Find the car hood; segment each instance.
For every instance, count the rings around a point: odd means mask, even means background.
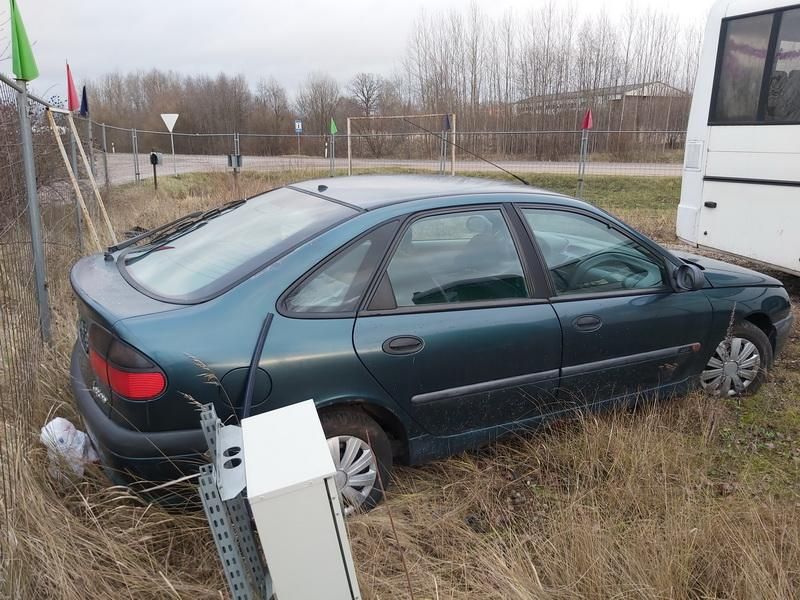
[[[756,271],[726,262],[684,252],[672,252],[678,257],[699,266],[711,286],[716,288],[750,286],[783,286],[780,281],[772,277]]]

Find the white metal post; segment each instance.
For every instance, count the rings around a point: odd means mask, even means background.
[[[28,211],[34,266],[34,276],[36,289],[39,319],[41,334],[45,341],[51,341],[51,324],[49,300],[46,278],[45,261],[41,228],[41,219],[37,189],[31,125],[28,110],[27,82],[18,80],[20,87],[17,91],[17,103],[20,126],[20,132],[22,147],[23,165],[28,205]]]
[[[452,114],[451,125],[452,138],[451,151],[451,176],[455,176],[456,145],[456,114],[454,113]]]
[[[333,177],[335,176],[335,141],[336,135],[332,133],[330,143],[330,176]]]
[[[89,146],[89,160],[91,172],[93,176],[96,176],[96,170],[94,156],[94,147],[93,130],[91,118],[87,116],[87,131]]]
[[[170,131],[171,148],[172,156],[173,168],[175,177],[178,177],[177,165],[176,162],[175,155],[174,136],[172,131]]]
[[[132,138],[132,147],[134,167],[135,182],[140,182],[140,176],[138,154],[138,146],[137,133],[135,128],[131,130]]]
[[[351,135],[351,119],[349,116],[347,119],[347,148],[348,170],[348,175],[352,175],[352,158]]]
[[[109,179],[108,162],[107,155],[108,151],[107,146],[106,127],[104,123],[101,126],[102,139],[103,159],[103,163],[105,182],[105,186],[108,191],[110,184]]]

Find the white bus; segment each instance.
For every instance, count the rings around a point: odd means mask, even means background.
[[[688,126],[681,195],[677,219],[677,236],[692,245],[715,249],[755,260],[787,272],[800,275],[800,4],[787,5],[787,0],[722,0],[713,5],[706,29]]]

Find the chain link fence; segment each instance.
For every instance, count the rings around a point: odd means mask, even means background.
[[[244,133],[174,133],[175,152],[172,156],[170,133],[130,129],[92,122],[95,135],[95,162],[98,180],[103,184],[116,185],[150,179],[154,176],[149,157],[153,151],[163,154],[163,164],[158,167],[158,176],[197,172],[219,172],[232,171],[227,158],[232,154],[242,154],[242,171],[265,172],[301,171],[305,174],[325,176],[335,173],[404,172],[473,174],[493,170],[484,158],[520,175],[531,174],[555,174],[579,176],[581,131],[471,132],[460,132],[449,135],[442,160],[442,132],[352,133],[349,139],[343,133],[336,136],[334,162],[331,136],[309,135],[279,135]],[[685,136],[685,131],[590,131],[585,176],[680,176]],[[451,141],[455,146],[455,166],[453,170]]]

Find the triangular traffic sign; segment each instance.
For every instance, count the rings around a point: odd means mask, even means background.
[[[166,113],[161,115],[162,119],[170,133],[172,132],[179,115],[178,113]]]

